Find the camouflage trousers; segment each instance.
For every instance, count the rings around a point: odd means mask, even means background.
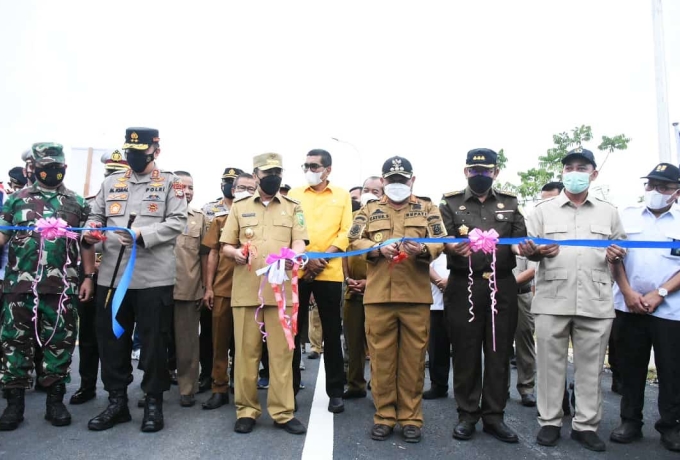
[[[34,366],[35,328],[33,320],[34,294],[22,294],[4,293],[2,304],[2,329],[0,333],[0,341],[2,345],[2,377],[1,381],[3,388],[30,388],[32,383],[31,372]],[[75,306],[76,296],[65,296],[64,309],[57,325],[59,294],[40,294],[38,306],[38,335],[43,346],[44,357],[41,363],[42,371],[38,380],[42,385],[48,387],[54,384],[70,382],[70,366],[77,336],[77,311]]]

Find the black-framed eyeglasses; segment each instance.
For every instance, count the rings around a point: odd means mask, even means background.
[[[677,191],[678,191],[678,187],[670,187],[667,185],[663,184],[659,184],[653,185],[648,182],[647,181],[644,185],[646,191],[650,191],[655,190],[659,192],[660,193],[665,194],[670,192],[673,193]]]
[[[252,194],[253,194],[256,192],[257,188],[255,187],[248,187],[241,185],[235,187],[235,191],[240,192],[246,191]]]
[[[309,170],[313,171],[311,172],[316,172],[320,169],[324,168],[324,166],[320,164],[314,163],[306,163],[301,165],[301,168],[306,172]]]

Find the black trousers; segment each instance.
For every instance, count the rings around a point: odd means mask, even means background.
[[[125,331],[120,338],[116,338],[112,329],[111,306],[105,304],[108,288],[103,286],[97,286],[97,313],[96,318],[98,343],[102,370],[101,375],[106,391],[125,390],[133,380],[131,358],[133,329],[136,321],[141,342],[140,356],[138,368],[144,371],[141,387],[145,394],[158,394],[170,389],[170,378],[168,370],[168,346],[170,339],[174,304],[173,295],[173,286],[165,286],[135,290],[128,290],[118,312],[117,319]]]
[[[497,423],[503,420],[508,391],[509,361],[518,318],[517,287],[515,279],[510,272],[497,274],[497,282],[495,327],[496,351],[493,350],[492,318],[489,281],[481,276],[474,276],[472,290],[474,321],[470,322],[468,294],[468,277],[452,271],[444,294],[445,314],[453,347],[454,358],[454,371],[453,376],[454,392],[460,420],[476,423],[480,417],[487,423]],[[482,369],[482,352],[485,364]]]
[[[657,431],[664,432],[679,426],[680,416],[680,361],[676,355],[680,347],[680,321],[667,320],[650,315],[642,315],[617,311],[614,323],[618,326],[617,351],[621,357],[625,357],[625,361],[618,363],[622,387],[621,420],[643,425],[643,407],[650,352],[653,346],[659,384],[658,408],[660,417],[656,424]]]
[[[80,388],[93,390],[96,388],[99,366],[99,354],[96,327],[96,300],[92,299],[87,301],[78,301],[77,307],[79,318],[78,344],[79,354],[79,374],[81,379]]]
[[[203,306],[200,313],[199,357],[200,367],[201,368],[200,373],[201,378],[210,378],[212,374],[213,354],[212,331],[212,311]]]
[[[428,348],[429,362],[429,372],[431,384],[431,388],[436,388],[448,391],[449,374],[451,365],[451,343],[448,332],[443,310],[430,310],[430,331]]]
[[[314,281],[310,283],[301,281],[299,285],[299,295],[300,307],[298,317],[298,332],[304,331],[308,321],[309,302],[312,293],[314,295],[319,311],[323,331],[324,355],[324,364],[326,375],[326,392],[329,397],[342,397],[344,389],[344,366],[341,341],[341,318],[342,282],[320,281]],[[298,394],[301,377],[301,372],[299,368],[301,358],[300,339],[302,334],[298,334],[295,339],[296,347],[293,358],[293,383],[294,393]]]

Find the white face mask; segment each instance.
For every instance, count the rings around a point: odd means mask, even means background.
[[[253,196],[249,192],[244,190],[245,191],[240,191],[235,193],[234,196],[234,200],[238,200],[243,198]]]
[[[646,207],[652,210],[657,210],[665,208],[672,204],[672,200],[670,204],[668,199],[672,199],[672,195],[666,195],[662,194],[655,190],[646,191],[644,196],[644,200]]]
[[[377,200],[380,198],[375,195],[371,193],[363,193],[360,198],[360,202],[363,207],[369,200]]]
[[[410,197],[411,193],[411,188],[408,184],[395,183],[385,185],[384,192],[393,202],[400,203],[404,201]]]
[[[310,170],[305,173],[305,177],[309,185],[313,187],[314,186],[319,185],[322,181],[322,176],[325,170],[324,170],[317,172],[313,172]]]

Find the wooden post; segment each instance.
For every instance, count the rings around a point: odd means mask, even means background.
[[[84,185],[83,196],[88,198],[90,195],[90,183],[92,170],[93,148],[89,146],[88,150],[87,159],[86,173]]]

